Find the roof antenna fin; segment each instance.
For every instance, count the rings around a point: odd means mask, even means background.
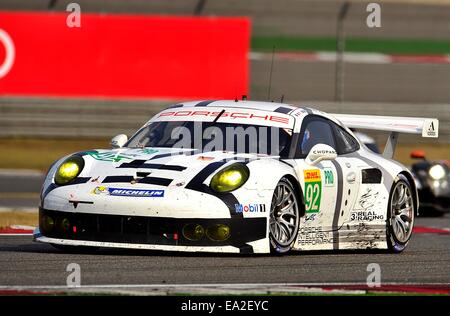
[[[274,61],[275,45],[273,45],[273,49],[272,53],[271,64],[269,76],[268,94],[267,99],[268,100],[270,100],[271,91],[272,77]]]

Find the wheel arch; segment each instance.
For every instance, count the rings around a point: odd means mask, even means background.
[[[413,196],[413,201],[415,209],[415,215],[418,216],[419,214],[419,201],[417,189],[415,181],[413,177],[410,173],[405,170],[399,173],[399,175],[401,175],[405,177],[408,181],[414,193]]]
[[[290,174],[286,174],[281,178],[285,178],[289,180],[293,185],[295,190],[298,197],[301,202],[301,203],[302,206],[299,214],[301,218],[302,217],[306,214],[305,207],[304,198],[302,190],[299,182],[294,176]]]

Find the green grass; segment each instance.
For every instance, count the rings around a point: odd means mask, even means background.
[[[56,139],[34,138],[0,138],[0,147],[4,149],[0,158],[0,169],[34,169],[42,171],[47,171],[52,162],[69,154],[74,152],[98,148],[110,148],[109,139]]]
[[[450,41],[446,41],[422,39],[377,39],[355,38],[347,38],[346,43],[346,51],[357,52],[373,52],[393,54],[450,54]],[[284,37],[266,37],[254,36],[251,41],[251,49],[254,51],[266,51],[271,52],[275,44],[276,51],[335,51],[336,47],[336,42],[334,38]]]
[[[38,224],[38,215],[36,211],[36,213],[22,212],[16,211],[13,211],[9,212],[1,212],[0,215],[0,228],[12,226],[10,225],[24,225],[36,227]]]

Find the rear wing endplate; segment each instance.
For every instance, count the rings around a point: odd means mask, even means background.
[[[392,158],[394,154],[399,132],[400,133],[417,134],[429,138],[438,138],[439,134],[439,123],[438,119],[434,118],[401,117],[389,116],[354,115],[351,114],[332,114],[346,126],[350,128],[374,130],[391,132],[385,147],[383,154],[386,158]]]

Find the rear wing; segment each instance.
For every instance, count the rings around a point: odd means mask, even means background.
[[[332,114],[346,126],[350,128],[374,130],[391,132],[382,155],[388,158],[392,158],[394,154],[398,136],[398,133],[402,133],[417,134],[423,137],[433,138],[437,138],[439,133],[439,123],[438,119],[432,118],[403,117],[385,116],[357,115],[345,114]]]

